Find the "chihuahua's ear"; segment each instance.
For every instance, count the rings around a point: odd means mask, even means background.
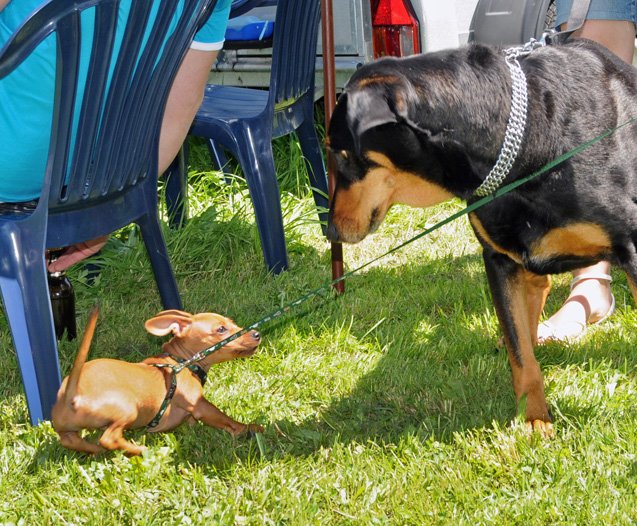
[[[158,315],[150,319],[145,322],[145,327],[148,332],[157,336],[164,336],[171,333],[178,337],[182,337],[193,323],[192,315],[186,312],[175,310],[168,310],[159,313]]]
[[[190,313],[183,311],[175,309],[168,309],[170,310],[166,310],[159,312],[156,316],[156,317],[165,316],[176,316],[189,317],[193,317]]]

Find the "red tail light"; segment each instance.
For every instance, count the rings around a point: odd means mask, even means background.
[[[385,56],[407,56],[420,52],[419,39],[419,25],[413,10],[408,0],[371,0],[374,55],[376,59]]]

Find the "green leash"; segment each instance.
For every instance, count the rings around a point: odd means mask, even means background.
[[[537,171],[523,178],[498,189],[493,193],[482,198],[458,212],[446,218],[410,239],[365,263],[357,268],[346,273],[342,276],[327,283],[278,309],[249,326],[226,338],[213,346],[194,355],[189,359],[177,365],[167,364],[152,364],[158,367],[167,367],[173,369],[173,379],[161,411],[147,427],[155,427],[164,412],[176,387],[176,377],[179,372],[204,358],[220,348],[245,334],[281,316],[296,307],[322,293],[337,283],[351,276],[388,255],[425,236],[464,215],[468,214],[525,183],[546,172],[580,152],[610,135],[621,128],[637,121],[637,116],[629,120],[553,160]]]

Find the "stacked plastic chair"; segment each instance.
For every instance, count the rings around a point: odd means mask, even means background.
[[[195,118],[190,134],[207,138],[212,151],[217,153],[216,158],[223,158],[219,148],[227,147],[240,164],[247,182],[254,209],[266,266],[273,274],[289,268],[278,185],[272,149],[272,139],[295,132],[299,139],[317,206],[324,210],[328,207],[328,187],[323,159],[313,120],[315,66],[320,16],[320,0],[278,0],[274,28],[271,76],[269,90],[213,85],[206,86],[204,100]],[[184,201],[186,194],[186,172],[183,168],[171,172],[170,178],[180,177],[179,183],[172,180],[167,183],[167,202],[170,214],[182,222]],[[326,221],[325,215],[321,214],[321,220]]]

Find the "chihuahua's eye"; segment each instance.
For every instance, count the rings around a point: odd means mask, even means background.
[[[223,334],[227,332],[227,328],[225,326],[221,326],[217,329],[217,333],[219,334]]]

